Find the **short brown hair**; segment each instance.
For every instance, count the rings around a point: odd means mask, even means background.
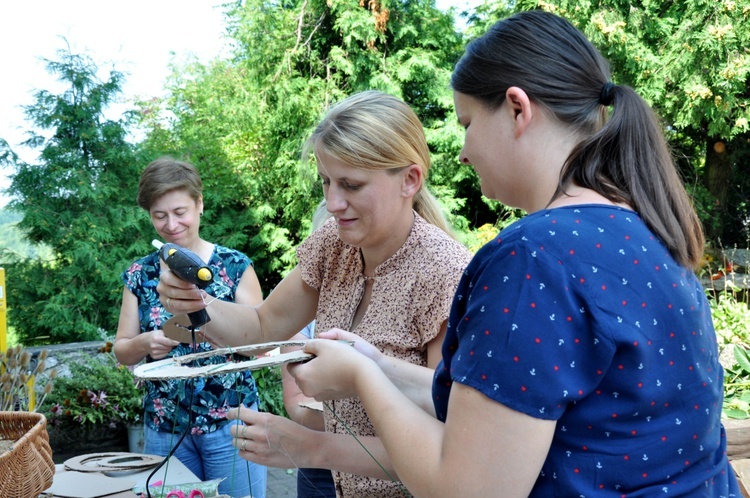
[[[145,210],[148,211],[155,200],[167,193],[176,190],[185,190],[196,203],[200,200],[202,193],[202,181],[196,168],[190,163],[179,161],[171,157],[165,156],[152,161],[142,172],[139,184],[137,199],[137,204]]]

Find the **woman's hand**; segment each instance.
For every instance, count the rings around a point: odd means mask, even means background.
[[[162,264],[162,270],[160,274],[159,282],[156,288],[161,303],[165,310],[175,315],[191,313],[206,308],[206,303],[210,298],[206,292],[200,289],[195,285],[179,278],[175,273],[168,269],[167,264]]]
[[[319,401],[326,400],[347,398],[357,395],[357,379],[362,375],[367,375],[368,371],[379,368],[375,362],[347,343],[329,340],[314,339],[307,342],[303,350],[316,356],[306,363],[289,364],[287,368],[304,394]]]
[[[340,329],[334,328],[327,331],[318,333],[317,338],[352,342],[355,349],[372,360],[379,364],[383,354],[380,350],[356,334]]]
[[[159,329],[148,333],[147,348],[149,356],[155,360],[161,359],[167,356],[172,349],[180,343],[165,336],[163,330]]]
[[[227,414],[227,419],[243,421],[245,425],[233,423],[230,432],[233,437],[232,444],[239,449],[241,457],[261,465],[280,468],[289,468],[306,467],[310,465],[304,455],[304,451],[316,431],[311,430],[286,418],[268,413],[258,412],[245,408],[233,408]]]

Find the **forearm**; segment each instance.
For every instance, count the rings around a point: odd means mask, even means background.
[[[314,399],[305,396],[301,391],[294,380],[288,373],[286,365],[282,365],[281,370],[283,386],[283,397],[284,405],[290,419],[299,424],[311,429],[319,431],[325,431],[323,413],[318,410],[302,406],[302,403],[315,403]],[[300,349],[301,348],[282,348],[282,353]],[[296,335],[293,339],[298,339]]]
[[[411,400],[426,412],[434,414],[433,401],[431,395],[434,366],[438,364],[440,355],[437,353],[438,358],[432,358],[430,352],[433,348],[432,343],[428,344],[428,366],[420,366],[405,360],[387,355],[377,348],[357,335],[353,333],[339,329],[333,329],[319,333],[319,338],[353,343],[354,349],[374,362],[387,377],[395,385]],[[442,336],[438,336],[434,341],[442,341]]]
[[[135,365],[144,359],[148,354],[148,339],[144,333],[131,338],[117,338],[114,342],[113,347],[113,351],[118,362],[124,365]]]
[[[307,467],[335,470],[346,473],[388,480],[399,480],[383,445],[379,438],[370,436],[361,436],[356,438],[347,434],[338,434],[327,432],[310,431],[316,435],[308,440],[308,450],[305,461]]]
[[[378,360],[377,364],[390,381],[408,398],[420,408],[433,416],[435,416],[434,405],[432,398],[432,383],[434,374],[434,370],[411,363],[407,361],[385,355],[382,355]]]
[[[451,496],[491,496],[501,489],[503,496],[510,498],[528,496],[547,456],[556,426],[555,421],[538,419],[511,409],[460,383],[454,383],[448,409],[450,415],[444,424],[408,401],[394,385],[388,384],[377,368],[367,367],[356,374],[355,385],[366,410],[401,480],[414,497]]]
[[[227,302],[208,295],[202,290],[181,280],[171,272],[163,272],[157,287],[160,300],[167,310],[174,314],[185,314],[205,309],[211,319],[201,329],[202,335],[217,347],[234,347],[251,344],[287,340],[314,319],[319,297],[318,291],[310,287],[302,281],[299,269],[294,269],[262,303],[242,302]]]
[[[426,412],[414,403],[396,386],[383,378],[385,372],[371,368],[358,372],[356,383],[357,391],[368,415],[380,437],[380,442],[389,457],[388,461],[414,496],[437,496],[441,494],[440,486],[433,485],[440,480],[440,458],[442,447],[444,425],[430,414],[434,411]]]
[[[204,337],[218,347],[233,347],[266,342],[279,339],[266,339],[261,326],[257,310],[255,306],[223,301],[209,297],[207,301],[208,305],[205,309],[211,320],[201,327],[201,332]]]

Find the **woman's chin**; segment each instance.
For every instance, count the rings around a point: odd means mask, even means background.
[[[339,226],[338,232],[338,236],[341,241],[348,245],[356,247],[360,247],[362,238],[351,230],[343,229]]]

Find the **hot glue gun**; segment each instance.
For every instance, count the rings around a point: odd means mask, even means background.
[[[178,277],[195,285],[202,289],[207,287],[213,280],[213,271],[196,254],[187,249],[172,243],[168,243],[164,244],[155,239],[152,243],[159,251],[160,258],[165,262],[171,271],[175,273]],[[196,329],[210,321],[210,318],[205,308],[188,314],[192,328]]]

